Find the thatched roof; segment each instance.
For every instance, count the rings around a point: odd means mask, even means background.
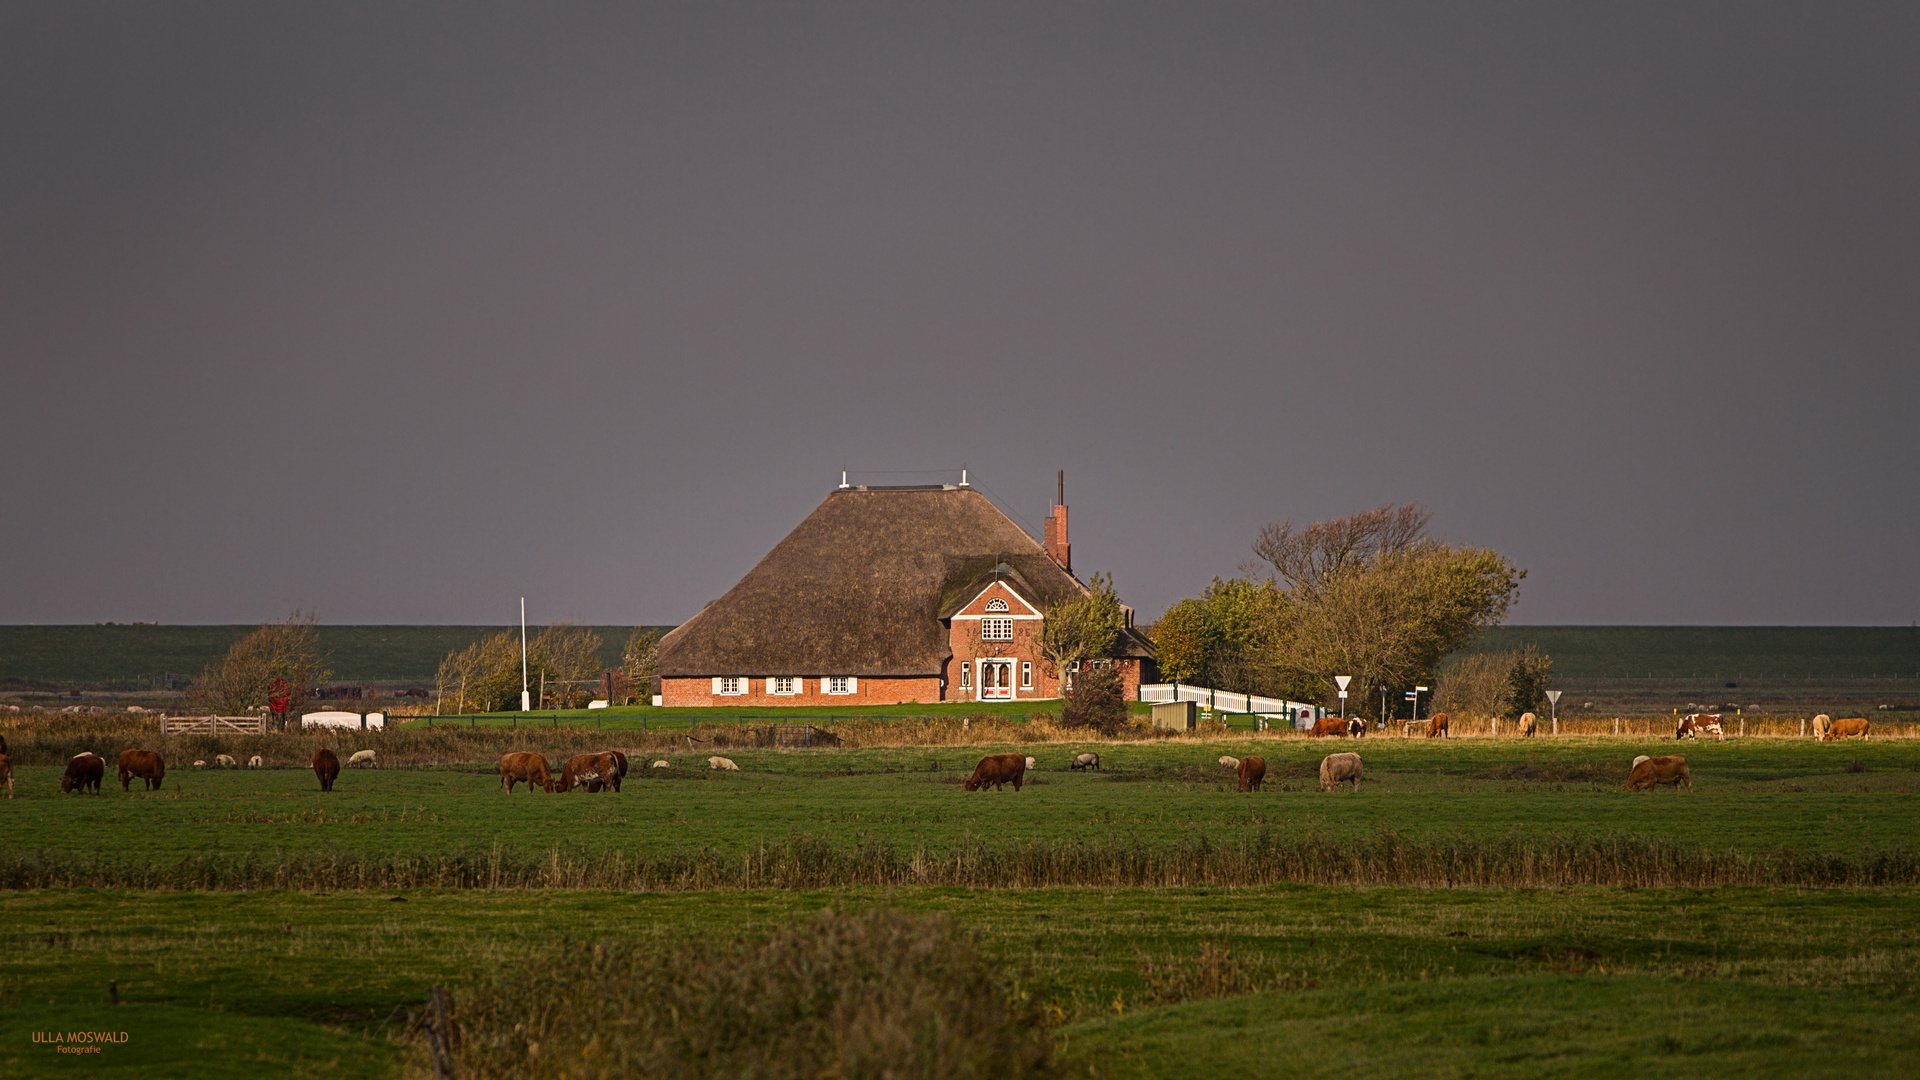
[[[942,620],[995,579],[1003,580],[1043,611],[1049,603],[1084,593],[1086,588],[1051,559],[1037,542],[975,489],[955,487],[836,489],[731,590],[661,641],[657,670],[665,677],[781,675],[937,676],[951,651]]]

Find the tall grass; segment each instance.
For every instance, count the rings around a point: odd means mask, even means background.
[[[1515,835],[1496,839],[1415,839],[1387,829],[1359,841],[1264,831],[1224,844],[1200,838],[1163,846],[1130,840],[989,840],[966,836],[949,848],[868,841],[840,844],[812,837],[762,842],[740,851],[697,850],[640,857],[627,851],[554,848],[536,855],[499,847],[431,856],[362,854],[358,852],[209,854],[161,862],[126,856],[71,857],[23,851],[0,856],[0,888],[99,887],[196,890],[287,889],[603,889],[659,891],[726,889],[812,889],[857,886],[952,886],[973,888],[1255,886],[1283,883],[1366,885],[1553,887],[1584,885],[1652,887],[1737,885],[1872,886],[1920,884],[1920,856],[1900,846],[1851,853],[1748,852],[1683,845],[1670,840],[1623,833]]]
[[[508,967],[455,994],[446,1020],[452,1075],[475,1080],[752,1077],[773,1080],[823,1077],[1024,1078],[1050,1074],[1051,1038],[1038,1006],[996,976],[984,962],[979,941],[944,918],[883,909],[848,916],[829,909],[756,937],[694,940],[672,948],[618,941],[561,945],[561,963]],[[413,1062],[412,1076],[435,1077],[431,1044]]]

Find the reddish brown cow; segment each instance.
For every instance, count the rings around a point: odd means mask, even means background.
[[[585,787],[590,794],[618,784],[618,763],[611,753],[602,752],[577,755],[569,758],[563,767],[562,776],[558,786],[560,791],[569,792],[578,787]]]
[[[1683,784],[1691,791],[1690,774],[1685,756],[1672,755],[1661,757],[1646,758],[1633,767],[1623,789],[1628,791],[1651,790],[1658,785],[1669,784],[1678,789]]]
[[[7,797],[11,800],[14,796],[14,790],[13,767],[9,756],[0,752],[0,778],[4,779],[7,789]]]
[[[989,785],[999,791],[1005,783],[1011,782],[1016,792],[1022,788],[1027,757],[1022,754],[1001,754],[983,757],[965,783],[965,791],[972,792]]]
[[[154,751],[139,749],[129,749],[120,754],[117,761],[118,773],[125,791],[130,791],[130,780],[134,777],[142,778],[145,784],[145,790],[156,790],[161,788],[165,770],[164,759]]]
[[[1259,792],[1266,771],[1266,764],[1263,757],[1250,756],[1242,759],[1237,770],[1239,791],[1244,792]]]
[[[1442,712],[1432,716],[1427,734],[1427,738],[1440,737],[1450,737],[1449,724],[1449,714]]]
[[[499,766],[503,787],[511,793],[515,782],[525,782],[531,791],[535,784],[540,785],[546,793],[552,793],[554,786],[546,759],[541,754],[530,752],[517,752],[504,755]]]
[[[319,781],[322,793],[331,792],[341,768],[338,757],[331,749],[323,747],[316,751],[312,759],[312,767]]]
[[[1341,736],[1347,734],[1346,721],[1336,716],[1322,718],[1316,721],[1309,737]]]
[[[105,771],[104,759],[91,752],[84,752],[70,759],[61,782],[61,792],[65,794],[90,788],[93,794],[99,794]]]
[[[628,773],[629,763],[627,755],[620,751],[609,749],[606,753],[612,756],[618,768],[612,778],[612,787],[617,794],[621,788],[621,782]]]
[[[1832,720],[1823,741],[1829,741],[1857,736],[1864,740],[1869,738],[1870,724],[1866,718],[1846,718]]]

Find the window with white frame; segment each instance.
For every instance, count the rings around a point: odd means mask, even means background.
[[[843,676],[824,678],[824,693],[831,695],[846,695],[854,693],[856,682],[853,677]]]
[[[715,679],[715,693],[724,696],[736,696],[746,693],[745,685],[746,680],[739,677],[721,677]]]
[[[1033,689],[1033,664],[1029,661],[1023,661],[1021,665],[1021,687],[1024,689]]]
[[[985,607],[985,611],[991,613],[1003,613],[1009,611],[1009,606],[1005,600],[1000,598],[995,598],[988,601]]]
[[[768,680],[770,694],[786,696],[796,695],[799,691],[798,686],[799,680],[793,677],[773,677]]]
[[[971,674],[970,663],[962,661],[960,665],[960,688],[971,688]]]
[[[983,640],[992,641],[1013,641],[1013,619],[1006,617],[988,617],[981,620],[981,636]]]

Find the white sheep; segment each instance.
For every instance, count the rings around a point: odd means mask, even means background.
[[[228,769],[237,767],[237,761],[230,755],[222,753],[216,756],[215,763],[217,767]]]
[[[667,768],[671,767],[670,762],[664,760],[657,760],[653,762],[651,768],[658,769]]]
[[[718,756],[708,757],[710,770],[731,771],[739,771],[737,764],[730,759]]]
[[[371,749],[358,751],[351,755],[346,764],[350,767],[377,767],[376,752]]]
[[[248,768],[259,768],[263,767],[263,758],[259,755],[254,755],[248,760]]]
[[[1086,752],[1075,757],[1070,765],[1070,769],[1076,770],[1093,769],[1100,769],[1100,758],[1097,752]]]
[[[207,767],[207,762],[204,760],[198,759],[193,762],[193,767],[203,769]]]
[[[1240,763],[1239,759],[1229,756],[1222,755],[1218,760],[1219,765],[1223,768],[1229,771],[1236,771]]]

